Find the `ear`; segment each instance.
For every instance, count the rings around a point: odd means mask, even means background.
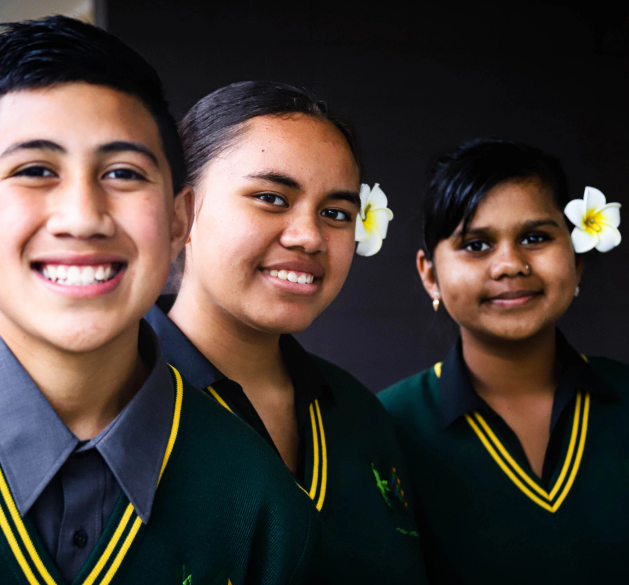
[[[176,258],[185,244],[190,232],[194,217],[194,192],[191,186],[185,186],[179,194],[175,198],[171,229],[171,263]]]
[[[435,271],[434,262],[428,259],[424,251],[420,249],[417,253],[416,260],[416,266],[424,287],[431,299],[439,298],[439,288],[437,280],[437,276]]]

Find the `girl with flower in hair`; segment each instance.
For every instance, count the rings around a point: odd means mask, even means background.
[[[586,357],[570,346],[555,324],[577,295],[583,264],[580,254],[594,248],[606,252],[620,243],[619,204],[608,204],[600,191],[587,187],[584,198],[569,203],[565,176],[558,160],[531,147],[497,138],[471,142],[436,159],[431,167],[422,212],[422,245],[417,255],[417,268],[435,309],[447,312],[460,328],[460,338],[443,362],[384,391],[379,397],[396,422],[411,476],[419,529],[429,582],[466,584],[629,583],[626,553],[629,547],[629,436],[627,432],[629,367],[611,359]]]
[[[336,366],[305,351],[290,334],[305,329],[338,294],[346,278],[358,238],[360,252],[368,256],[379,251],[391,216],[383,191],[360,185],[361,162],[353,129],[306,92],[284,84],[265,82],[243,82],[224,87],[198,101],[180,124],[191,184],[195,190],[195,221],[186,247],[182,280],[177,299],[163,298],[147,317],[160,338],[166,359],[211,397],[246,422],[269,443],[269,457],[280,456],[320,512],[325,532],[315,583],[423,583],[423,568],[405,467],[391,421],[377,399],[351,375]],[[239,478],[226,478],[239,490]]]

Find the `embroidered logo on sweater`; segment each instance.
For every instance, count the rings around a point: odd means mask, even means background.
[[[225,569],[218,569],[210,571],[210,573],[205,575],[201,580],[193,579],[193,576],[190,567],[182,564],[179,569],[180,573],[181,585],[231,585],[231,582],[229,578],[230,571]]]
[[[408,508],[408,503],[405,498],[405,492],[401,485],[401,481],[397,474],[396,468],[392,466],[387,478],[383,473],[382,477],[372,462],[371,464],[371,468],[375,478],[377,486],[384,500],[388,507],[393,507],[392,500],[397,500],[405,509]]]

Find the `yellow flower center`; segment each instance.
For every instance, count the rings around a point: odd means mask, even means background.
[[[584,227],[589,233],[595,232],[599,232],[603,230],[599,222],[602,218],[601,214],[599,213],[588,212],[584,220]]]

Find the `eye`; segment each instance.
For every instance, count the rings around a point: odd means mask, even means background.
[[[321,215],[325,218],[330,219],[335,221],[346,222],[351,222],[352,218],[351,215],[348,211],[341,209],[325,209],[321,211]]]
[[[47,168],[42,166],[31,166],[20,170],[12,175],[15,176],[21,177],[42,178],[49,178],[57,176],[54,172]]]
[[[134,170],[127,168],[119,168],[108,171],[103,177],[103,179],[113,179],[130,181],[131,180],[146,181],[146,177]]]
[[[286,200],[282,197],[276,194],[270,193],[260,193],[254,197],[259,200],[274,206],[281,207],[288,207]]]
[[[551,239],[549,235],[545,233],[539,232],[530,233],[525,235],[522,239],[522,244],[527,245],[531,245],[540,244],[547,241]]]
[[[474,253],[483,252],[489,250],[490,246],[487,242],[480,240],[476,240],[468,242],[464,245],[464,249]]]

